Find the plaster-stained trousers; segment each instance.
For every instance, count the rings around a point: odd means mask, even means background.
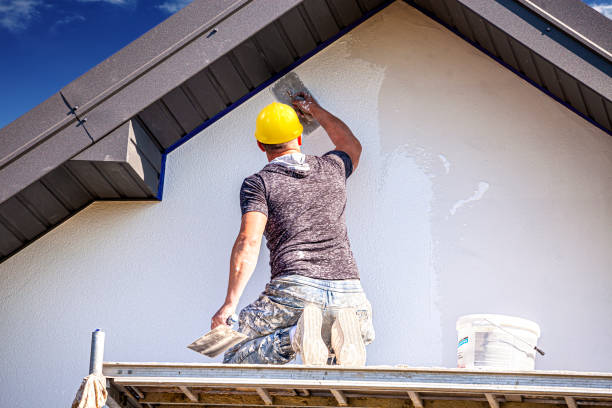
[[[272,280],[258,299],[240,311],[238,331],[247,335],[248,339],[229,349],[224,356],[224,363],[265,364],[285,364],[294,359],[296,354],[292,347],[289,333],[292,327],[296,325],[305,305],[310,303],[320,307],[323,313],[322,337],[330,352],[330,357],[334,357],[330,342],[331,327],[338,309],[348,307],[355,308],[360,322],[362,336],[366,345],[371,343],[375,336],[372,320],[371,306],[365,295],[359,280],[320,280],[297,275],[289,275]]]

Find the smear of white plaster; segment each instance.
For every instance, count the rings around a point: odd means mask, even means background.
[[[454,205],[450,210],[450,215],[454,215],[458,209],[470,202],[480,200],[488,190],[490,186],[488,182],[479,182],[477,190],[469,197],[466,199],[457,201]]]
[[[360,241],[358,248],[359,266],[368,282],[373,275],[378,283],[376,291],[370,292],[382,328],[375,342],[368,351],[377,363],[394,360],[407,361],[418,366],[441,365],[442,333],[440,323],[441,316],[437,304],[437,277],[435,272],[430,215],[433,196],[433,181],[413,156],[413,151],[404,145],[400,145],[389,154],[376,157],[379,167],[374,196],[369,193],[374,206],[369,225],[363,225],[360,234],[371,239]],[[389,335],[389,322],[402,322],[394,325],[393,336]],[[395,342],[400,337],[403,348],[398,349]],[[388,126],[381,131],[391,132],[394,127]],[[365,196],[359,199],[367,200]]]
[[[345,121],[360,139],[364,151],[358,169],[347,184],[347,204],[346,217],[351,245],[361,276],[361,280],[376,315],[377,340],[368,347],[369,364],[386,364],[390,361],[408,361],[412,364],[428,366],[441,364],[442,337],[441,316],[436,301],[438,296],[433,262],[430,205],[433,198],[433,184],[427,173],[430,156],[423,146],[416,146],[394,136],[402,133],[401,125],[390,121],[380,124],[380,112],[397,109],[406,95],[389,87],[381,98],[388,67],[366,62],[353,54],[360,49],[360,37],[347,35],[344,42],[337,43],[318,54],[316,64],[308,62],[295,69],[301,79],[325,107]],[[323,133],[316,136],[313,131],[304,141],[304,152],[320,154],[330,149],[329,138]],[[341,66],[351,66],[351,79],[347,82],[346,73]],[[382,151],[383,136],[387,150]],[[399,347],[396,338],[403,339]],[[359,87],[349,86],[359,82]]]
[[[450,163],[444,155],[440,154],[438,156],[442,162],[443,165],[445,169],[445,173],[448,174],[449,174],[450,170]]]

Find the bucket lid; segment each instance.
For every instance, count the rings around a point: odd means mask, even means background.
[[[523,318],[511,316],[494,314],[472,314],[459,317],[456,324],[456,329],[459,330],[462,326],[470,325],[478,321],[483,321],[487,324],[491,324],[487,320],[500,326],[505,327],[512,327],[530,331],[534,333],[539,339],[540,335],[540,328],[538,324],[532,321]]]

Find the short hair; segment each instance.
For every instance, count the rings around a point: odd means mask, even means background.
[[[266,152],[274,152],[287,149],[290,148],[295,139],[292,140],[284,143],[278,144],[267,144],[261,143],[261,144]]]

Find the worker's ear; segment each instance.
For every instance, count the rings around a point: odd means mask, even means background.
[[[301,146],[302,146],[302,137],[301,135],[297,138],[298,140],[298,145]]]
[[[265,153],[266,151],[262,143],[258,141],[257,140],[257,144],[260,150]]]

